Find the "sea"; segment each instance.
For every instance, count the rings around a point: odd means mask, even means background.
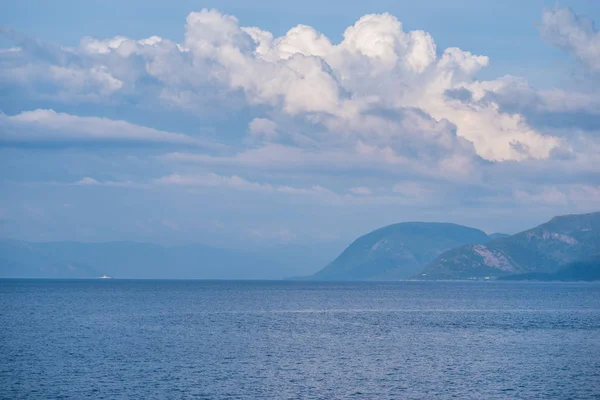
[[[407,282],[335,283],[255,281],[177,281],[104,279],[90,280],[0,280],[0,398],[5,399],[600,399],[600,283],[453,282]]]

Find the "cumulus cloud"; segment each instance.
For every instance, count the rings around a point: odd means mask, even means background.
[[[203,106],[202,96],[223,99],[233,93],[242,93],[249,107],[266,106],[283,117],[301,119],[332,136],[343,138],[350,136],[379,141],[384,145],[394,147],[393,141],[402,141],[401,147],[421,141],[420,149],[445,147],[447,153],[454,153],[453,143],[461,151],[465,146],[459,139],[472,143],[474,156],[496,161],[532,158],[547,159],[552,150],[562,145],[561,141],[528,125],[520,114],[502,112],[496,103],[479,101],[470,104],[451,99],[445,94],[450,90],[470,89],[480,101],[484,93],[498,86],[499,82],[480,82],[475,80],[475,73],[489,64],[489,58],[456,48],[438,49],[431,35],[423,31],[404,31],[401,21],[389,14],[367,14],[345,30],[342,42],[335,44],[311,27],[300,25],[289,30],[284,36],[276,38],[269,32],[256,27],[243,27],[235,17],[207,9],[190,13],[186,21],[184,41],[180,44],[155,36],[140,40],[118,37],[103,40],[85,37],[76,48],[52,48],[51,55],[40,55],[46,47],[40,42],[23,47],[18,56],[11,56],[6,71],[32,84],[44,70],[52,73],[43,75],[59,88],[74,86],[70,89],[79,95],[87,91],[97,97],[116,99],[145,89],[162,101],[191,110]],[[273,136],[274,127],[265,127],[265,121],[257,119],[249,131]],[[17,37],[14,33],[4,33],[18,45],[31,42]],[[431,136],[428,129],[410,129],[414,126],[436,125]],[[98,87],[86,88],[80,82],[102,82]],[[417,108],[422,112],[422,117],[408,110]],[[65,81],[69,75],[82,78]]]

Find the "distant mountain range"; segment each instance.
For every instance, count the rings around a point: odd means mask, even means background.
[[[491,241],[490,237],[480,230],[450,223],[438,223],[409,222],[395,224],[378,229],[357,239],[332,262],[320,271],[304,279],[325,280],[392,280],[408,278],[421,271],[423,267],[432,261],[446,250],[469,243],[485,243]]]
[[[492,279],[514,275],[541,273],[547,280],[583,276],[580,272],[594,265],[585,260],[600,254],[600,212],[586,214],[561,216],[537,227],[515,235],[499,234],[487,235],[480,230],[453,224],[412,222],[395,224],[374,231],[357,239],[332,262],[315,274],[303,279],[320,280],[393,280],[406,278],[436,280]],[[565,265],[579,261],[586,261],[580,264],[573,264],[563,271]],[[570,273],[568,268],[578,268],[576,273]],[[528,279],[529,275],[522,275],[522,279]]]
[[[91,243],[71,242],[55,242],[35,243],[16,240],[0,240],[0,277],[41,278],[91,278],[107,275],[117,278],[209,279],[281,279],[294,274],[309,273],[315,270],[315,266],[324,263],[333,256],[338,246],[324,245],[309,246],[303,245],[287,245],[258,248],[253,251],[231,250],[202,245],[166,246],[148,243],[124,242]]]
[[[471,244],[452,249],[442,254],[426,267],[417,277],[421,279],[466,279],[490,277],[499,277],[518,274],[541,273],[553,274],[567,264],[588,259],[600,254],[600,212],[585,214],[560,216],[534,228],[508,237],[500,238],[484,244]]]
[[[406,222],[386,226],[358,238],[321,270],[311,275],[295,279],[341,281],[417,279],[426,280],[509,279],[514,280],[600,280],[600,212],[585,214],[560,216],[529,230],[514,235],[498,234],[487,235],[481,230],[449,223]],[[0,277],[45,278],[90,278],[108,275],[117,278],[218,279],[278,279],[309,274],[335,256],[337,245],[290,245],[244,250],[223,249],[202,245],[166,246],[148,243],[124,242],[91,243],[69,242],[34,243],[16,240],[0,240]]]

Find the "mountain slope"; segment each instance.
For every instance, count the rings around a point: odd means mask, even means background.
[[[417,277],[423,279],[457,279],[480,278],[487,276],[504,276],[514,274],[537,273],[554,273],[563,265],[588,258],[600,253],[600,212],[585,214],[560,216],[532,229],[504,238],[497,239],[485,244],[468,245],[450,250],[441,255],[429,265]]]
[[[524,280],[547,281],[600,281],[600,256],[596,256],[591,259],[568,264],[555,273],[548,273],[536,272],[523,274],[511,275],[499,278],[501,280],[507,280],[520,281]]]
[[[482,231],[476,229],[448,223],[434,223],[410,222],[391,225],[374,231],[357,239],[332,262],[320,271],[305,279],[324,280],[375,280],[400,279],[408,277],[418,272],[438,255],[451,248],[468,243],[484,243],[489,240],[488,236]]]
[[[493,233],[489,235],[489,238],[493,240],[496,239],[498,239],[507,237],[511,236],[509,234],[501,233]]]

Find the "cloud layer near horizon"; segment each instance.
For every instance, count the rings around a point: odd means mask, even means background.
[[[80,166],[81,175],[59,173],[61,158],[45,155],[52,180],[70,184],[83,190],[87,187],[133,188],[172,191],[193,188],[245,191],[266,195],[300,196],[311,204],[411,206],[415,209],[437,207],[440,216],[453,207],[500,208],[507,210],[540,205],[548,210],[586,210],[600,205],[600,36],[592,22],[560,7],[543,11],[540,26],[542,39],[578,59],[585,85],[537,91],[521,78],[506,75],[493,80],[478,80],[478,72],[494,60],[454,47],[440,50],[429,33],[420,30],[406,31],[397,18],[387,13],[365,15],[344,31],[342,40],[337,44],[311,27],[299,24],[280,38],[258,27],[243,27],[235,17],[207,9],[188,14],[182,43],[155,36],[139,40],[119,36],[109,39],[83,38],[75,48],[49,44],[6,28],[0,33],[11,45],[0,50],[0,86],[6,94],[2,105],[11,100],[23,106],[16,113],[0,113],[0,150],[8,157],[26,157],[30,147],[40,151],[94,152],[91,145],[103,147],[101,163]],[[22,180],[12,171],[26,163],[13,159],[14,168],[4,171],[3,179],[14,183]],[[94,169],[109,161],[112,167],[94,176]]]

